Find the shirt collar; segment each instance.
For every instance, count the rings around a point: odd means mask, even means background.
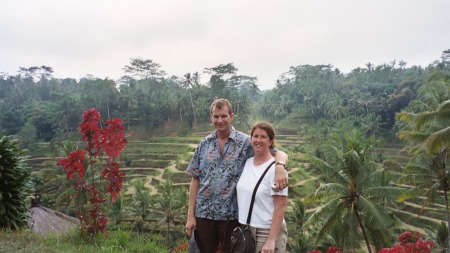
[[[237,132],[233,126],[231,126],[231,130],[230,132],[229,139],[235,140],[237,133]],[[212,134],[213,137],[216,138],[217,138],[217,130],[214,130]]]

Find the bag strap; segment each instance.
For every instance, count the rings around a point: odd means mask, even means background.
[[[273,164],[276,162],[274,160],[265,170],[264,172],[259,179],[254,189],[252,196],[251,203],[249,209],[247,220],[246,224],[249,225],[250,223],[253,207],[256,195],[257,190],[261,182],[265,175]]]

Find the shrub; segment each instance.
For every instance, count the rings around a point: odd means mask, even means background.
[[[29,172],[25,162],[25,157],[21,155],[23,151],[19,148],[16,140],[12,140],[7,137],[3,136],[0,139],[0,228],[19,229],[27,226],[29,215],[28,209],[29,203],[29,197],[31,193],[31,173]]]
[[[72,181],[76,192],[74,197],[77,203],[77,213],[82,223],[81,232],[89,237],[97,236],[99,232],[107,234],[107,229],[106,225],[108,220],[103,205],[106,193],[110,194],[111,203],[117,200],[124,181],[125,173],[122,172],[117,161],[127,141],[123,134],[124,128],[120,119],[113,119],[105,122],[106,126],[102,130],[99,126],[101,116],[95,109],[91,109],[84,112],[82,116],[82,122],[80,125],[80,131],[82,138],[86,143],[85,149],[73,151],[64,159],[58,160],[58,165],[62,166],[66,172],[66,179]],[[107,156],[106,160],[103,156]]]

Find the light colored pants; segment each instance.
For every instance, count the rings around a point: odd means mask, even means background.
[[[256,248],[255,253],[259,253],[267,240],[269,233],[270,229],[257,228],[250,226],[250,231],[251,231],[256,243]],[[276,243],[276,253],[284,253],[286,252],[286,248],[288,236],[287,228],[286,223],[283,223],[279,234]]]

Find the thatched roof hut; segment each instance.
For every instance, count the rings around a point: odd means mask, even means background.
[[[57,211],[52,210],[48,208],[40,206],[35,206],[30,208],[31,218],[29,224],[31,231],[38,233],[53,233],[57,235],[65,234],[65,233],[79,225],[80,221],[77,219],[69,216]]]

